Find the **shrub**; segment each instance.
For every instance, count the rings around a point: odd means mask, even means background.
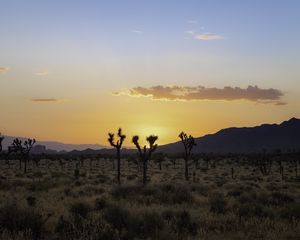
[[[106,198],[104,197],[100,197],[102,198],[97,198],[95,201],[95,210],[102,210],[108,206],[108,203]]]
[[[0,227],[3,231],[5,229],[12,233],[21,231],[22,232],[27,232],[29,231],[33,239],[37,239],[41,237],[41,236],[44,231],[44,226],[43,228],[44,222],[42,215],[37,212],[31,208],[22,208],[15,204],[8,204],[0,207]]]
[[[184,210],[178,212],[173,220],[172,225],[174,231],[179,235],[185,236],[187,235],[191,235],[195,236],[197,234],[198,228],[198,224],[194,221],[193,221],[191,216],[190,213]]]
[[[77,220],[82,219],[80,218],[86,219],[90,211],[92,210],[90,205],[88,203],[81,201],[82,202],[77,202],[72,204],[70,207],[70,212],[73,218]]]
[[[176,204],[189,203],[193,202],[193,197],[188,187],[181,185],[174,185],[168,184],[164,184],[160,186],[159,190],[160,190],[154,198],[160,201],[157,203],[172,204]]]
[[[210,200],[210,211],[211,211],[218,214],[224,214],[226,211],[227,202],[223,194],[219,193],[216,193],[212,195],[209,200]]]
[[[28,196],[26,199],[28,205],[31,206],[35,206],[36,202],[36,198],[32,196]]]
[[[300,220],[300,203],[293,203],[282,209],[279,214],[281,218],[283,218],[289,220]]]
[[[270,203],[273,205],[279,206],[294,202],[294,198],[289,195],[286,193],[277,192],[273,192],[271,195]]]
[[[113,228],[118,230],[120,234],[122,231],[122,229],[128,229],[129,223],[131,219],[131,216],[128,210],[117,205],[111,205],[105,209],[104,212],[104,218],[108,223],[112,225]]]
[[[142,215],[139,221],[139,233],[140,237],[144,238],[151,237],[151,239],[156,239],[157,232],[162,229],[164,224],[163,220],[159,214],[155,212],[145,211]]]

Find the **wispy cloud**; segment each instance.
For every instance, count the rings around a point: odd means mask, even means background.
[[[192,20],[188,20],[187,23],[192,24],[197,24],[199,22],[196,20],[190,19]]]
[[[50,73],[46,70],[41,70],[43,71],[39,71],[35,73],[35,75],[40,76],[45,76],[49,74]]]
[[[31,98],[30,101],[33,102],[40,102],[44,103],[51,102],[58,102],[59,100],[60,99],[52,98]]]
[[[9,67],[0,66],[0,74],[5,73],[9,71]]]
[[[195,31],[191,30],[185,30],[187,31],[183,31],[187,34],[194,35],[195,33]]]
[[[135,30],[131,30],[132,33],[140,34],[144,33],[140,30],[133,29]]]
[[[204,100],[224,100],[228,101],[239,100],[245,100],[262,103],[271,103],[277,105],[285,105],[286,103],[281,100],[282,96],[284,95],[283,92],[277,89],[270,88],[268,89],[263,89],[256,86],[249,86],[246,88],[235,87],[213,88],[209,88],[201,86],[163,86],[157,85],[159,86],[147,87],[149,88],[141,87],[137,87],[133,88],[126,92],[118,92],[112,93],[117,96],[120,95],[127,95],[131,97],[149,97],[154,100],[168,100],[172,101],[179,100],[187,101]]]
[[[204,33],[202,34],[197,35],[196,34],[195,39],[199,40],[206,41],[221,40],[225,38],[221,35],[216,34],[212,33]]]

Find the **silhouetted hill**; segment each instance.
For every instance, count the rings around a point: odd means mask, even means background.
[[[280,124],[264,124],[260,126],[253,127],[231,128],[223,129],[214,134],[207,135],[195,139],[197,146],[194,146],[193,153],[209,152],[218,153],[239,153],[260,152],[264,149],[270,152],[279,149],[283,151],[300,150],[300,119],[293,118]],[[175,143],[169,144],[159,147],[158,151],[170,153],[178,153],[183,151],[183,147],[181,142],[177,142]]]
[[[81,151],[89,148],[92,149],[96,150],[97,149],[105,148],[105,146],[97,144],[67,144],[59,142],[51,141],[38,141],[37,139],[37,143],[34,145],[40,145],[45,146],[47,150],[63,151],[67,151],[68,152],[73,150],[77,150]],[[13,141],[16,137],[8,136],[3,136],[5,137],[2,143],[4,149],[6,149],[11,145]],[[23,137],[18,137],[19,139],[23,141],[27,139]]]

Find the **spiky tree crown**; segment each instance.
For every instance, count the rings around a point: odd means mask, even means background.
[[[17,138],[13,140],[12,146],[10,146],[9,150],[12,152],[21,152],[19,153],[26,155],[24,154],[29,154],[29,153],[36,141],[35,139],[29,139],[24,141],[24,145],[22,142],[22,141]]]
[[[156,150],[157,146],[155,143],[159,136],[151,135],[146,138],[146,139],[149,144],[149,146],[148,159],[151,155],[153,151],[154,152]],[[133,135],[132,141],[138,150],[141,156],[143,154],[146,156],[146,145],[144,145],[143,149],[143,153],[142,151],[141,147],[138,141],[139,141],[139,136],[135,135],[134,137]]]
[[[114,133],[108,133],[108,140],[111,146],[116,147],[114,148],[120,149],[126,137],[126,135],[122,134],[122,130],[120,127],[118,130],[118,134],[117,134],[119,138],[119,141],[118,139],[116,143],[115,141],[115,137]]]
[[[194,139],[190,134],[189,136],[185,133],[182,131],[179,135],[179,137],[181,140],[184,146],[186,153],[186,154],[190,154],[190,153],[192,149],[196,144]]]

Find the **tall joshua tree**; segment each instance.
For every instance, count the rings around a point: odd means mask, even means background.
[[[139,154],[140,161],[142,162],[143,166],[143,185],[146,185],[147,181],[147,175],[148,161],[150,160],[152,153],[156,150],[157,146],[158,145],[154,143],[157,141],[158,137],[159,136],[151,135],[146,138],[146,139],[149,144],[149,148],[147,150],[146,144],[142,149],[139,143],[139,136],[135,135],[134,137],[133,135],[132,141],[138,150]]]
[[[36,139],[29,139],[24,141],[24,143],[22,143],[22,141],[17,138],[13,140],[12,146],[9,147],[9,153],[12,152],[19,153],[20,155],[20,169],[22,160],[24,161],[24,173],[26,173],[27,169],[27,164],[29,159],[30,153],[31,150],[36,141],[34,140]]]
[[[119,185],[121,182],[120,175],[120,168],[121,152],[121,148],[124,141],[126,137],[126,135],[122,134],[122,130],[120,127],[118,130],[118,135],[117,133],[118,139],[116,143],[115,140],[115,135],[112,133],[108,133],[108,140],[111,146],[115,148],[116,148],[117,152],[117,178]]]
[[[0,154],[2,151],[2,142],[4,139],[4,138],[1,134],[0,132]]]
[[[188,166],[190,157],[192,149],[196,144],[193,137],[190,134],[189,137],[186,133],[182,132],[179,135],[179,139],[180,137],[182,144],[183,142],[185,152],[184,152],[185,170],[185,178],[188,182],[189,179],[189,177]]]

